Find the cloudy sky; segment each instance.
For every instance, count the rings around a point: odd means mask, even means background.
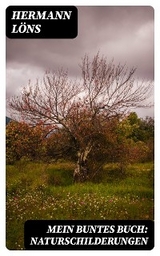
[[[154,12],[152,8],[143,6],[133,7],[131,6],[127,7],[119,6],[109,7],[105,6],[99,7],[98,6],[90,7],[85,6],[83,7],[78,7],[78,36],[74,39],[7,39],[6,45],[7,63],[7,82],[6,89],[7,97],[18,94],[21,88],[28,84],[29,80],[33,81],[37,78],[41,78],[47,69],[55,69],[62,67],[67,68],[71,77],[80,77],[80,70],[79,65],[84,54],[87,54],[92,57],[94,55],[99,51],[110,60],[114,58],[115,62],[127,63],[128,67],[137,67],[136,75],[139,80],[143,79],[153,81],[154,77]],[[153,109],[139,110],[138,113],[140,116],[153,115]]]

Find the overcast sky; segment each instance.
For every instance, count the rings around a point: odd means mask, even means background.
[[[19,93],[20,88],[28,84],[29,80],[35,81],[34,80],[42,77],[46,69],[55,69],[61,67],[68,69],[70,75],[76,77],[80,77],[80,72],[79,63],[81,62],[81,58],[87,53],[91,57],[99,51],[110,60],[114,58],[115,62],[127,63],[129,67],[137,67],[136,75],[138,79],[148,79],[153,81],[154,77],[154,12],[152,8],[143,6],[141,7],[122,7],[124,6],[118,7],[117,6],[111,7],[103,6],[105,7],[78,7],[78,36],[74,39],[7,39],[6,47],[7,61],[7,79],[6,92],[8,97]],[[153,115],[153,109],[137,111],[140,116]]]

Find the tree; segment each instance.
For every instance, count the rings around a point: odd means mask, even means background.
[[[29,158],[33,160],[37,159],[41,159],[41,157],[45,155],[45,142],[44,138],[45,138],[48,131],[48,130],[44,129],[44,127],[40,124],[35,125],[37,126],[32,127],[27,124],[28,123],[22,122],[18,122],[11,120],[7,126],[6,131],[6,160],[8,164],[11,164],[19,160],[23,157],[25,157]]]
[[[151,117],[146,117],[145,119],[139,118],[138,118],[137,114],[133,112],[128,116],[128,120],[132,127],[132,131],[129,137],[130,138],[135,142],[135,144],[132,148],[135,156],[137,155],[137,157],[133,157],[136,159],[142,161],[152,161],[154,157],[154,119]]]
[[[46,140],[46,154],[49,160],[50,159],[54,159],[55,161],[59,159],[63,159],[67,160],[76,161],[76,152],[74,143],[72,137],[67,133],[65,129],[61,128],[53,132]]]
[[[121,144],[119,140],[117,147],[120,147],[120,144],[123,148],[124,153],[122,158],[121,153],[120,155],[121,161],[122,159],[125,163],[124,159],[126,155],[126,160],[128,163],[139,162],[151,161],[153,160],[154,152],[154,122],[153,118],[149,117],[144,118],[146,119],[139,118],[135,112],[131,112],[130,114],[119,123],[117,131],[118,135],[118,139],[121,140]]]
[[[97,150],[101,151],[102,137],[111,133],[110,128],[111,121],[119,120],[124,115],[132,108],[143,107],[148,107],[152,105],[147,100],[151,94],[152,87],[152,83],[148,82],[143,82],[139,83],[134,79],[135,68],[128,69],[125,65],[115,65],[113,61],[109,62],[103,55],[101,58],[98,52],[91,61],[86,54],[82,60],[80,67],[83,79],[78,82],[69,79],[67,72],[61,69],[56,72],[46,72],[41,83],[39,80],[34,86],[30,84],[24,88],[19,96],[12,97],[9,101],[9,106],[13,114],[19,115],[28,122],[34,124],[40,121],[45,125],[53,125],[55,130],[63,128],[65,132],[72,142],[76,151],[77,165],[74,172],[75,181],[85,181],[89,172],[92,172],[92,169],[88,167],[89,158],[94,155],[92,150]]]

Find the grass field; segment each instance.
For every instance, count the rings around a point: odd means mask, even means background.
[[[98,175],[94,181],[81,184],[74,184],[72,176],[75,164],[71,163],[61,162],[52,164],[36,163],[21,161],[16,164],[7,166],[6,175],[7,190],[6,205],[6,223],[7,240],[6,245],[8,249],[17,249],[19,250],[24,248],[23,241],[24,224],[26,220],[32,219],[75,220],[93,219],[97,220],[101,219],[105,220],[151,220],[154,218],[153,213],[154,204],[153,183],[154,176],[153,163],[147,163],[130,165],[127,169],[125,173],[121,174],[115,164],[109,164],[105,166],[103,171]]]

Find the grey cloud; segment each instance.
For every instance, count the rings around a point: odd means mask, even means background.
[[[68,69],[71,76],[80,76],[80,69],[78,65],[85,53],[86,53],[92,56],[98,52],[99,50],[101,54],[108,56],[108,59],[114,58],[116,62],[125,62],[130,66],[137,66],[137,76],[141,79],[143,78],[153,80],[154,68],[154,12],[152,8],[143,6],[133,7],[117,7],[119,6],[110,7],[104,6],[100,7],[96,6],[92,7],[83,6],[78,8],[78,36],[74,39],[32,39],[7,39],[6,45],[7,51],[7,94],[11,95],[17,91],[19,87],[30,79],[43,75],[43,72],[47,69],[54,69],[61,67]]]

